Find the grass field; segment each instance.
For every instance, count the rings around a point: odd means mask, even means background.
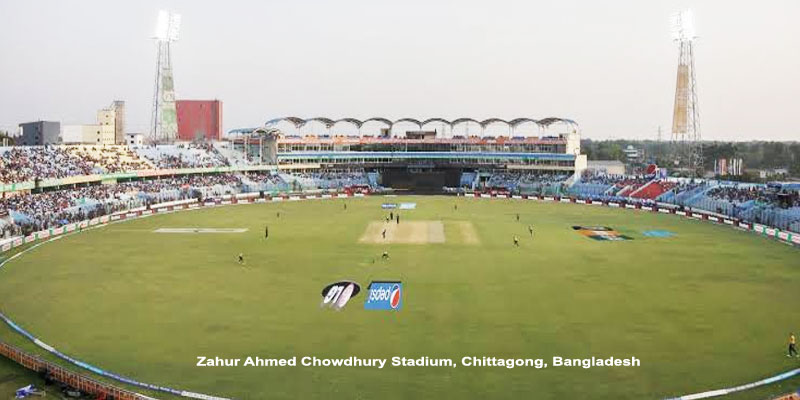
[[[0,309],[22,326],[61,351],[108,370],[154,384],[242,399],[348,397],[369,398],[657,398],[747,383],[800,366],[800,361],[784,357],[788,331],[800,332],[798,289],[800,282],[800,250],[726,227],[654,213],[517,200],[486,200],[445,197],[364,198],[340,200],[233,206],[156,216],[96,229],[46,244],[7,264],[0,272]],[[322,358],[420,356],[459,360],[465,356],[519,358],[637,357],[643,364],[637,368],[428,368],[196,367],[197,356],[278,358],[309,355]],[[398,312],[363,310],[365,290],[340,312],[320,308],[322,287],[342,279],[356,280],[365,289],[371,280],[401,280],[404,285],[403,309]],[[387,244],[376,240],[375,222],[385,225],[381,202],[417,202],[417,210],[401,210],[401,228],[394,226]],[[633,241],[594,241],[575,232],[573,225],[611,226]],[[154,233],[161,228],[243,228],[241,233]],[[32,349],[32,345],[3,326],[0,339]],[[645,230],[666,230],[676,235],[668,238],[644,237]],[[237,253],[245,254],[246,265],[236,263]],[[535,238],[528,237],[527,225],[535,226]],[[389,261],[379,260],[383,250],[391,254]],[[518,248],[511,243],[514,234],[522,240]],[[270,239],[264,240],[264,225],[269,225]]]

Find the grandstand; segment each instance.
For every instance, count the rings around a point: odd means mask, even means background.
[[[580,154],[580,138],[577,125],[571,120],[553,119],[542,120],[518,119],[510,121],[461,119],[451,122],[439,119],[425,121],[372,119],[367,121],[287,118],[270,121],[265,128],[239,130],[231,140],[211,143],[184,143],[150,146],[53,146],[0,148],[1,227],[4,237],[62,225],[68,222],[160,201],[250,192],[265,193],[312,191],[375,191],[388,189],[427,193],[477,193],[564,197],[597,201],[670,206],[705,211],[747,222],[765,224],[784,230],[800,231],[799,185],[785,184],[758,185],[719,181],[588,173],[585,156]],[[483,129],[494,124],[507,124],[509,135],[452,135],[455,126],[472,122]],[[336,135],[330,128],[346,122],[360,128],[369,122],[387,125],[380,134]],[[321,134],[284,133],[268,126],[287,122],[297,127],[312,122],[322,122],[329,128]],[[514,128],[531,123],[541,132],[556,129],[554,136],[519,135]],[[399,133],[391,129],[400,122],[415,125],[419,130]],[[445,130],[423,131],[431,123],[450,125],[450,136]]]
[[[291,117],[271,120],[262,128],[236,130],[229,146],[247,163],[265,163],[282,165],[304,165],[337,170],[362,169],[380,179],[380,185],[415,192],[440,192],[444,186],[452,188],[476,184],[484,186],[491,173],[529,173],[571,175],[586,169],[586,156],[580,154],[580,135],[578,125],[572,120],[553,118],[538,120],[519,118],[509,121],[493,118],[482,121],[464,117],[450,122],[439,117],[423,121],[407,117],[393,122],[384,118],[373,118],[363,121],[352,118],[336,120],[325,118],[302,119]],[[461,178],[464,173],[477,177],[474,181],[465,181]],[[380,125],[378,133],[368,131],[368,125]],[[305,132],[300,128],[317,125],[318,129]],[[400,131],[397,126],[412,126],[411,130]],[[479,127],[480,131],[470,131],[469,126]],[[287,124],[285,131],[275,128]],[[344,128],[345,123],[351,125],[349,131]],[[492,129],[499,126],[507,129]]]

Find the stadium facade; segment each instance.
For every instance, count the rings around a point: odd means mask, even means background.
[[[573,120],[558,118],[533,119],[519,118],[508,120],[493,118],[480,121],[472,118],[460,118],[450,121],[442,118],[420,119],[404,118],[393,121],[386,118],[372,118],[365,120],[350,118],[334,119],[322,117],[307,119],[288,117],[270,120],[261,128],[233,130],[231,139],[234,149],[261,163],[283,165],[304,165],[314,169],[342,169],[361,168],[380,174],[382,186],[419,191],[437,191],[444,187],[461,187],[465,177],[472,181],[483,172],[488,174],[506,171],[519,171],[570,176],[579,174],[586,169],[586,156],[580,153],[580,132],[578,124]],[[303,134],[301,128],[313,125],[318,129]],[[378,129],[365,129],[368,124],[376,125]],[[277,128],[283,124],[289,128],[285,130]]]

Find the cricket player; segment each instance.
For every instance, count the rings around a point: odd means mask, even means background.
[[[241,265],[243,265],[245,262],[244,258],[243,253],[239,253],[238,256],[238,263]]]
[[[515,235],[513,238],[514,245],[518,247],[519,245],[519,238]]]
[[[788,352],[787,357],[800,357],[798,354],[796,347],[796,339],[794,334],[790,332],[788,343]]]

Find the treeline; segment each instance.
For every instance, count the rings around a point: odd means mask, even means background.
[[[779,142],[752,141],[748,142],[703,142],[704,169],[713,170],[715,159],[728,158],[742,158],[745,169],[768,169],[785,168],[789,170],[789,174],[795,177],[800,177],[800,142]],[[596,141],[584,139],[581,144],[583,153],[587,154],[588,160],[619,160],[627,163],[627,158],[623,150],[629,146],[644,152],[644,163],[653,163],[664,166],[671,165],[675,148],[670,141],[636,140],[618,140]]]

